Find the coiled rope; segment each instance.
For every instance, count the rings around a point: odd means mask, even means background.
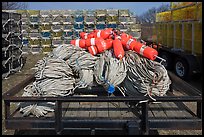
[[[83,49],[76,47],[72,45],[61,45],[53,50],[48,56],[38,61],[35,67],[36,71],[35,75],[36,79],[32,84],[25,87],[23,96],[66,96],[73,95],[76,88],[85,88],[92,87],[94,82],[104,87],[108,93],[113,93],[117,87],[124,96],[139,96],[148,95],[151,99],[155,100],[152,96],[161,96],[165,95],[169,88],[171,81],[166,70],[162,64],[148,59],[140,56],[140,55],[133,51],[126,51],[125,57],[121,60],[118,60],[114,55],[112,50],[108,50],[98,56],[94,56],[89,53]],[[38,117],[40,116],[44,116],[47,112],[54,111],[52,107],[55,104],[48,102],[43,104],[39,103],[29,103],[25,102],[18,105],[21,107],[20,111],[24,113],[24,116],[32,114]]]
[[[127,68],[127,76],[123,82],[121,83],[120,87],[125,94],[132,96],[138,96],[142,94],[149,95],[150,99],[156,100],[151,96],[161,96],[165,95],[168,90],[171,83],[171,81],[168,75],[167,71],[162,64],[155,61],[149,60],[146,58],[142,57],[135,52],[133,51],[127,51],[125,55],[125,57]]]

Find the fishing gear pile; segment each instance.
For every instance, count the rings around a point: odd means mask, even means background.
[[[28,97],[40,96],[44,97],[51,96],[56,97],[61,96],[65,97],[74,95],[77,88],[89,88],[100,85],[104,87],[105,91],[110,94],[113,94],[116,88],[121,92],[123,96],[147,96],[155,101],[154,96],[164,96],[169,89],[171,81],[168,75],[167,71],[161,63],[154,61],[158,56],[158,54],[156,50],[142,43],[131,36],[123,32],[110,28],[103,30],[95,30],[90,33],[80,32],[80,39],[72,40],[70,44],[60,45],[47,55],[48,56],[38,61],[34,69],[36,70],[35,75],[35,80],[32,84],[25,87],[23,96],[30,96]],[[23,102],[19,104],[20,110],[23,114],[25,116],[32,114],[38,117],[43,116],[50,112],[54,111],[53,106],[54,108],[55,103],[48,102],[46,103],[35,103]]]

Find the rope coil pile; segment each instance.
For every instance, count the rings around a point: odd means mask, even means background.
[[[102,85],[108,93],[113,93],[117,87],[124,96],[134,96],[149,95],[150,99],[155,99],[151,96],[161,96],[165,95],[168,90],[171,83],[166,70],[162,64],[148,59],[143,57],[137,53],[133,51],[126,51],[124,58],[122,60],[118,60],[113,53],[113,50],[108,50],[96,56],[91,55],[90,53],[83,49],[70,44],[68,45],[62,45],[56,48],[46,57],[39,61],[36,65],[36,81],[26,87],[23,96],[68,96],[73,95],[76,88],[85,88],[93,86],[94,81],[99,85]],[[44,116],[47,112],[53,111],[52,106],[55,104],[47,102],[43,104],[33,104],[29,107],[22,102],[19,106],[21,107],[20,111],[26,115],[31,114],[37,116]]]

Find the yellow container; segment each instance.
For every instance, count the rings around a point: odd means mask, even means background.
[[[175,23],[175,28],[176,26],[175,33],[176,33],[175,36],[175,48],[181,49],[182,47],[182,23]]]
[[[173,48],[174,44],[173,40],[174,42],[174,36],[173,38],[174,32],[174,27],[172,23],[168,24],[167,25],[167,47],[172,48]]]
[[[186,22],[185,24],[184,22],[184,48],[185,52],[190,53],[192,53],[192,23],[190,23]]]
[[[201,32],[202,28],[202,22],[195,22],[194,25],[194,53],[197,55],[202,55],[202,30]]]
[[[162,22],[171,21],[171,11],[167,11],[165,12],[157,13],[156,16],[156,22]]]
[[[197,9],[198,7],[198,10],[197,19],[202,20],[202,3],[199,3]]]
[[[172,9],[177,8],[183,7],[189,5],[197,3],[195,2],[171,2],[171,7]]]
[[[196,13],[197,8],[195,4],[194,6],[192,6],[176,10],[173,10],[172,13],[172,20],[174,21],[189,20],[194,20],[198,19],[195,17],[197,16]]]

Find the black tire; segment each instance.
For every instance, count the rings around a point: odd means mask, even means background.
[[[166,60],[166,62],[163,61],[162,63],[167,70],[172,70],[173,68],[173,61],[172,57],[169,53],[165,52],[161,52],[160,55],[160,57]]]
[[[190,78],[189,73],[189,66],[186,60],[182,58],[177,58],[174,63],[174,71],[177,76],[181,78],[181,79],[188,80],[189,76]]]

